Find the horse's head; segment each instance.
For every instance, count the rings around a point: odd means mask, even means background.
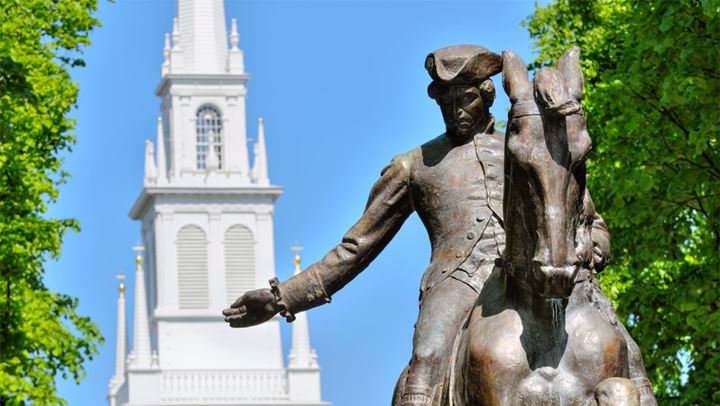
[[[579,64],[579,48],[573,47],[560,58],[556,69],[544,67],[537,72],[532,82],[528,80],[528,72],[522,59],[511,51],[503,51],[503,86],[511,100],[512,106],[508,119],[505,162],[505,211],[507,242],[505,259],[516,268],[523,268],[533,289],[546,298],[567,298],[571,293],[579,268],[587,262],[590,254],[589,232],[578,231],[586,228],[583,203],[585,191],[585,159],[592,146],[580,105],[583,79]]]

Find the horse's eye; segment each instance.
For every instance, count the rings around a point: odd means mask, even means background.
[[[508,127],[508,131],[511,133],[517,133],[519,130],[517,123],[515,120],[512,120],[509,125]]]

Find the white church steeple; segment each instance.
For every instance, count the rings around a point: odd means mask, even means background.
[[[143,188],[130,211],[130,218],[140,221],[145,257],[138,255],[135,286],[132,352],[127,357],[126,381],[108,396],[111,406],[231,404],[266,404],[296,406],[330,406],[320,398],[319,369],[310,345],[306,314],[300,314],[294,326],[291,366],[285,367],[278,317],[249,329],[230,329],[221,316],[221,310],[247,291],[268,286],[267,281],[275,276],[273,211],[275,202],[283,188],[271,184],[268,178],[268,160],[262,119],[258,124],[258,139],[254,147],[254,164],[251,169],[247,142],[246,103],[248,75],[245,71],[237,22],[234,18],[227,27],[223,0],[177,0],[177,13],[164,40],[160,82],[155,91],[161,102],[155,142],[147,141]]]

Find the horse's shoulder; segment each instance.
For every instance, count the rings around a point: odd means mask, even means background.
[[[603,318],[598,309],[588,303],[577,307],[568,312],[566,319],[566,329],[571,338],[571,342],[575,345],[582,347],[582,351],[593,352],[605,352],[612,348],[616,349],[626,345],[625,339],[617,328]]]
[[[506,348],[511,341],[515,341],[519,343],[519,338],[523,331],[522,318],[518,311],[512,308],[506,306],[501,302],[496,302],[488,299],[485,303],[479,302],[473,313],[471,320],[471,333],[477,342],[494,348],[497,346]]]

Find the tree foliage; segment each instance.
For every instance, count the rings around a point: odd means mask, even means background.
[[[61,169],[61,153],[70,150],[75,140],[71,133],[75,123],[67,115],[76,103],[78,90],[69,73],[70,68],[84,65],[78,56],[82,47],[89,44],[88,34],[99,22],[92,16],[97,7],[96,0],[0,0],[0,405],[48,405],[65,404],[56,394],[55,383],[56,376],[71,377],[78,382],[84,374],[82,363],[97,353],[96,345],[102,340],[97,327],[87,318],[76,314],[77,300],[65,295],[50,292],[43,283],[43,260],[59,257],[63,235],[69,230],[79,230],[76,220],[50,218],[45,214],[49,205],[58,198],[58,187],[68,175]]]
[[[720,0],[635,1],[631,0],[556,0],[543,7],[537,6],[534,14],[525,21],[538,54],[531,69],[553,63],[571,44],[581,47],[582,68],[585,75],[584,107],[595,148],[589,163],[589,187],[596,205],[609,225],[613,238],[613,264],[601,277],[601,281],[641,347],[648,372],[660,404],[681,405],[720,404],[720,352],[717,347],[720,333],[720,160]]]

